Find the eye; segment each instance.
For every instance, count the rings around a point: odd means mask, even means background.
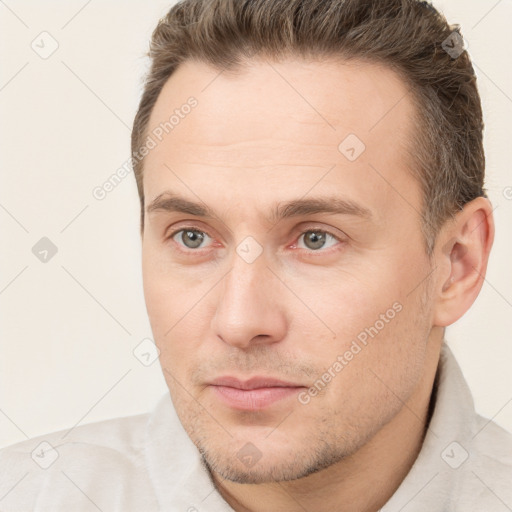
[[[340,241],[337,237],[327,232],[320,230],[309,230],[302,233],[299,238],[298,248],[305,248],[300,246],[300,240],[304,240],[304,244],[306,249],[314,251],[318,251],[320,249],[330,248],[338,242]],[[333,241],[332,245],[327,245],[329,240]]]
[[[328,249],[334,246],[341,241],[338,237],[328,232],[318,229],[311,229],[301,233],[298,239],[296,247],[307,250],[311,252],[324,252],[320,249]],[[173,232],[168,238],[172,239],[182,247],[190,250],[206,248],[211,245],[212,238],[205,232],[197,228],[191,227],[185,227]],[[210,244],[206,244],[209,238]]]
[[[188,249],[204,248],[205,247],[200,245],[208,238],[212,238],[208,234],[204,232],[197,229],[191,228],[185,228],[177,231],[171,234],[169,238],[171,238]]]

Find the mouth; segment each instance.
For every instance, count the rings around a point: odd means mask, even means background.
[[[300,384],[288,382],[273,378],[256,376],[246,380],[241,380],[235,377],[225,376],[212,381],[209,386],[218,400],[229,407],[237,410],[252,411],[262,410],[279,401],[291,398],[306,387]]]

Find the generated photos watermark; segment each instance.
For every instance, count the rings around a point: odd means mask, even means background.
[[[101,185],[94,187],[92,194],[95,199],[101,201],[121,183],[128,175],[132,173],[136,163],[140,162],[146,156],[163,140],[165,136],[172,132],[172,131],[198,104],[196,97],[189,97],[186,103],[182,104],[179,108],[175,108],[168,120],[157,125],[146,138],[141,147],[128,159]]]
[[[369,339],[375,338],[396,316],[404,308],[400,302],[396,302],[384,313],[380,314],[378,319],[370,326],[362,330],[351,343],[350,347],[342,355],[338,355],[336,359],[316,381],[306,390],[299,393],[298,398],[299,402],[304,405],[308,404],[312,398],[316,396],[356,357],[368,344]]]

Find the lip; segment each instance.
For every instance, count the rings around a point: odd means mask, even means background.
[[[229,376],[225,376],[216,379],[209,384],[210,387],[220,401],[232,408],[240,410],[251,411],[261,410],[277,402],[295,395],[302,389],[306,388],[302,385],[269,377],[260,376],[256,376],[246,380],[241,380],[235,377]]]
[[[230,387],[243,390],[248,390],[271,387],[304,387],[303,385],[265,376],[255,376],[248,379],[242,380],[232,376],[223,376],[214,380],[209,384],[213,385]]]

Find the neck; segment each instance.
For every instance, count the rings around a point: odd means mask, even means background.
[[[338,511],[342,502],[344,512],[376,512],[390,499],[410,470],[422,446],[430,418],[430,405],[439,356],[440,346],[431,339],[427,346],[427,361],[423,375],[414,392],[397,415],[363,446],[355,453],[342,461],[318,472],[297,480],[262,484],[239,484],[224,479],[212,471],[212,479],[219,492],[230,506],[237,512],[265,512],[269,510],[293,512],[303,512],[308,509],[323,512]]]

